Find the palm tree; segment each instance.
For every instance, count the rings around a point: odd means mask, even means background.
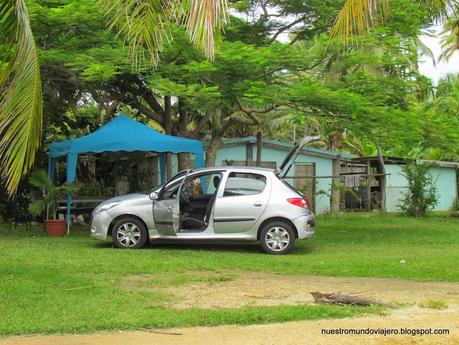
[[[454,16],[452,16],[445,21],[442,32],[441,31],[442,42],[441,46],[442,50],[442,54],[440,56],[440,60],[448,61],[453,55],[453,54],[459,50],[459,4],[455,9]]]
[[[378,23],[382,21],[390,15],[390,0],[346,0],[336,19],[330,34],[334,37],[340,37],[345,44],[354,35],[360,35],[366,33]],[[425,9],[430,13],[432,19],[437,20],[454,16],[454,11],[458,7],[459,0],[413,0],[412,2]]]
[[[37,49],[35,45],[24,0],[2,0],[0,6],[0,73],[0,175],[5,181],[10,196],[15,192],[20,180],[32,166],[41,137],[42,117],[42,96]],[[212,59],[215,53],[215,47],[220,39],[223,26],[228,19],[228,3],[235,0],[100,0],[110,21],[110,27],[117,29],[131,47],[133,65],[136,69],[149,60],[151,66],[156,66],[164,40],[171,39],[170,31],[171,23],[185,26],[191,41],[202,48],[208,58]],[[332,29],[332,36],[339,36],[345,41],[353,35],[367,32],[377,21],[385,18],[390,10],[390,0],[346,0]],[[449,13],[458,0],[416,0],[420,6],[427,6],[435,18],[443,17]]]
[[[0,5],[0,139],[0,176],[5,180],[7,189],[10,195],[15,191],[22,177],[31,167],[34,161],[36,151],[40,145],[42,122],[42,92],[37,49],[35,44],[30,26],[25,0],[3,0]]]

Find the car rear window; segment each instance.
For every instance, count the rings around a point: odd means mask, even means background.
[[[286,181],[282,179],[278,179],[291,190],[301,195],[302,196],[304,196],[304,194],[296,189]]]
[[[223,196],[233,196],[250,195],[262,193],[266,185],[266,177],[262,175],[250,173],[244,173],[232,172],[227,179]]]

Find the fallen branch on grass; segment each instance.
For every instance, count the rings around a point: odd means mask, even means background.
[[[376,305],[390,307],[390,305],[369,299],[356,296],[343,294],[339,293],[328,293],[314,292],[310,292],[314,299],[316,304],[327,304],[350,305],[367,306]]]
[[[183,335],[183,333],[173,332],[167,331],[163,331],[155,329],[151,329],[141,328],[138,330],[145,332],[158,334],[169,335],[174,335],[176,336]]]

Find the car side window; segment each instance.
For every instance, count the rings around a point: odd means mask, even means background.
[[[229,174],[225,187],[223,196],[237,196],[252,195],[262,193],[266,185],[266,177],[262,175],[251,173],[247,173],[233,172]]]
[[[167,182],[165,186],[162,189],[160,193],[160,200],[172,199],[176,198],[178,190],[183,179],[187,174],[187,171],[182,171]]]

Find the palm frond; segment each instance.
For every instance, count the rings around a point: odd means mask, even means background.
[[[379,21],[383,20],[389,13],[389,0],[346,0],[337,17],[331,31],[331,37],[339,37],[346,44],[351,36],[363,34],[367,32]]]
[[[374,27],[376,23],[383,21],[390,13],[390,0],[346,0],[337,17],[331,31],[331,37],[339,37],[345,45],[350,38],[354,35],[361,35],[369,31]],[[413,4],[425,9],[429,12],[432,19],[437,21],[449,16],[452,12],[457,11],[459,4],[458,0],[411,0]]]
[[[50,177],[47,174],[42,168],[31,173],[28,179],[30,184],[34,187],[44,190],[48,190],[52,188],[54,184]]]
[[[186,26],[187,32],[192,42],[203,49],[207,58],[212,60],[215,55],[215,48],[220,42],[224,25],[228,22],[228,0],[190,0],[189,9],[187,14]]]
[[[434,20],[439,20],[447,16],[456,8],[458,4],[458,0],[415,0],[416,3],[422,8],[428,11]]]
[[[134,69],[139,69],[146,60],[149,60],[151,66],[155,67],[159,59],[159,53],[162,49],[165,41],[171,38],[169,29],[171,9],[176,1],[172,0],[167,1],[157,0],[99,0],[103,6],[104,12],[110,19],[109,28],[118,30],[118,35],[123,37],[130,48],[133,65]],[[149,53],[148,59],[146,52]]]
[[[203,49],[207,57],[211,59],[215,56],[215,48],[220,41],[223,28],[228,19],[228,0],[99,0],[102,4],[106,15],[110,18],[110,29],[115,28],[120,36],[124,37],[131,50],[134,69],[140,69],[149,57],[151,67],[155,67],[159,59],[159,54],[162,50],[165,42],[172,38],[170,29],[172,24],[185,25],[188,34],[192,42]]]
[[[436,65],[436,61],[435,56],[430,47],[423,42],[418,35],[417,35],[413,37],[413,42],[416,47],[421,54],[431,59],[433,63],[434,67]]]
[[[445,21],[443,30],[440,34],[441,38],[441,44],[442,52],[439,59],[442,61],[448,61],[453,55],[455,53],[459,50],[459,19],[456,17],[450,17]]]
[[[0,172],[9,194],[14,194],[21,179],[30,169],[34,161],[36,152],[40,143],[42,127],[42,92],[38,54],[30,26],[25,0],[6,0],[0,6],[0,51],[0,60],[8,62],[0,72]]]

